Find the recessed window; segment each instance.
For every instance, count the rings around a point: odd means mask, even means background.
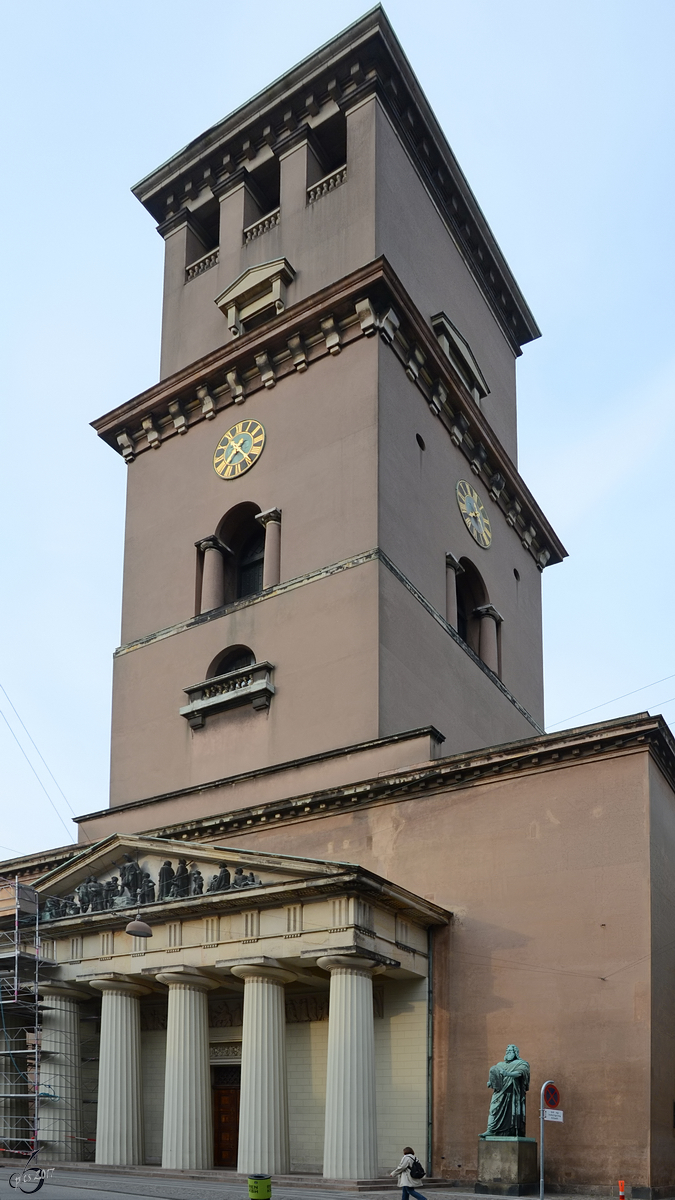
[[[237,600],[262,592],[265,534],[263,529],[259,527],[249,536],[242,546],[237,563]]]
[[[514,577],[516,581],[516,582],[520,582],[520,575],[519,571],[515,568],[513,570]]]
[[[422,451],[426,451],[426,445],[424,440],[418,432],[416,435],[416,440],[419,447]]]

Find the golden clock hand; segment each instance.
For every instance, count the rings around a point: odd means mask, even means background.
[[[245,457],[247,457],[245,453],[241,448],[241,444],[244,440],[245,435],[242,435],[239,444],[232,437],[229,442],[229,446],[225,448],[226,458],[226,462],[229,464],[236,453],[241,453]],[[234,448],[234,455],[228,459],[227,455],[227,451],[230,447]]]

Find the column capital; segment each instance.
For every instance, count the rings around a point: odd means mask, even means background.
[[[255,520],[265,527],[271,522],[281,524],[281,509],[276,507],[257,514],[256,513]]]
[[[458,575],[464,573],[464,569],[457,558],[450,552],[446,552],[445,559],[446,557],[446,567],[454,571],[455,575]]]
[[[187,968],[176,967],[159,973],[154,976],[157,981],[164,984],[170,988],[180,987],[205,992],[212,990],[220,986],[219,982],[214,980],[198,971]]]
[[[215,535],[210,535],[198,540],[194,543],[197,548],[204,553],[207,550],[216,550],[225,555],[231,555],[232,551],[222,540]]]
[[[495,607],[491,604],[487,604],[485,605],[477,606],[474,610],[474,614],[480,618],[488,617],[493,619],[497,625],[503,622],[503,617]]]
[[[41,983],[39,987],[39,992],[47,997],[67,1000],[80,1001],[88,1000],[92,999],[91,994],[84,989],[70,986],[67,982],[52,981],[47,983]]]
[[[374,974],[383,972],[386,968],[383,964],[357,955],[329,954],[316,959],[317,964],[321,969],[331,972],[338,969],[349,970],[363,974]]]
[[[286,983],[295,981],[296,977],[295,973],[284,968],[276,960],[264,961],[242,961],[231,963],[230,968],[232,974],[245,981],[251,979],[264,979],[281,985]]]
[[[105,993],[115,993],[135,997],[139,997],[150,993],[152,989],[125,976],[111,974],[87,980],[88,986]]]

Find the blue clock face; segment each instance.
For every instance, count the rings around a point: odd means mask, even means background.
[[[478,494],[466,480],[459,480],[456,486],[456,494],[458,505],[467,529],[478,545],[486,549],[490,546],[492,539],[492,532],[488,514]]]
[[[238,422],[220,440],[214,452],[213,464],[215,472],[222,478],[228,480],[236,478],[252,467],[262,452],[265,442],[265,429],[258,421],[248,419]]]

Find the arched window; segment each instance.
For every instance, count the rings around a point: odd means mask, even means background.
[[[243,545],[237,561],[237,575],[236,586],[238,599],[257,594],[262,591],[265,541],[265,532],[259,525],[257,530],[249,537]]]
[[[457,576],[457,629],[460,635],[476,654],[480,656],[480,619],[475,613],[476,608],[488,604],[489,599],[486,587],[478,570],[468,558],[460,558],[462,570]]]
[[[262,592],[265,532],[255,518],[260,511],[260,507],[247,501],[236,506],[227,513],[218,527],[217,535],[230,552],[225,556],[224,573],[225,604]]]
[[[251,649],[243,645],[235,645],[229,647],[214,659],[207,672],[206,679],[214,678],[229,672],[245,668],[255,663],[255,656]]]

